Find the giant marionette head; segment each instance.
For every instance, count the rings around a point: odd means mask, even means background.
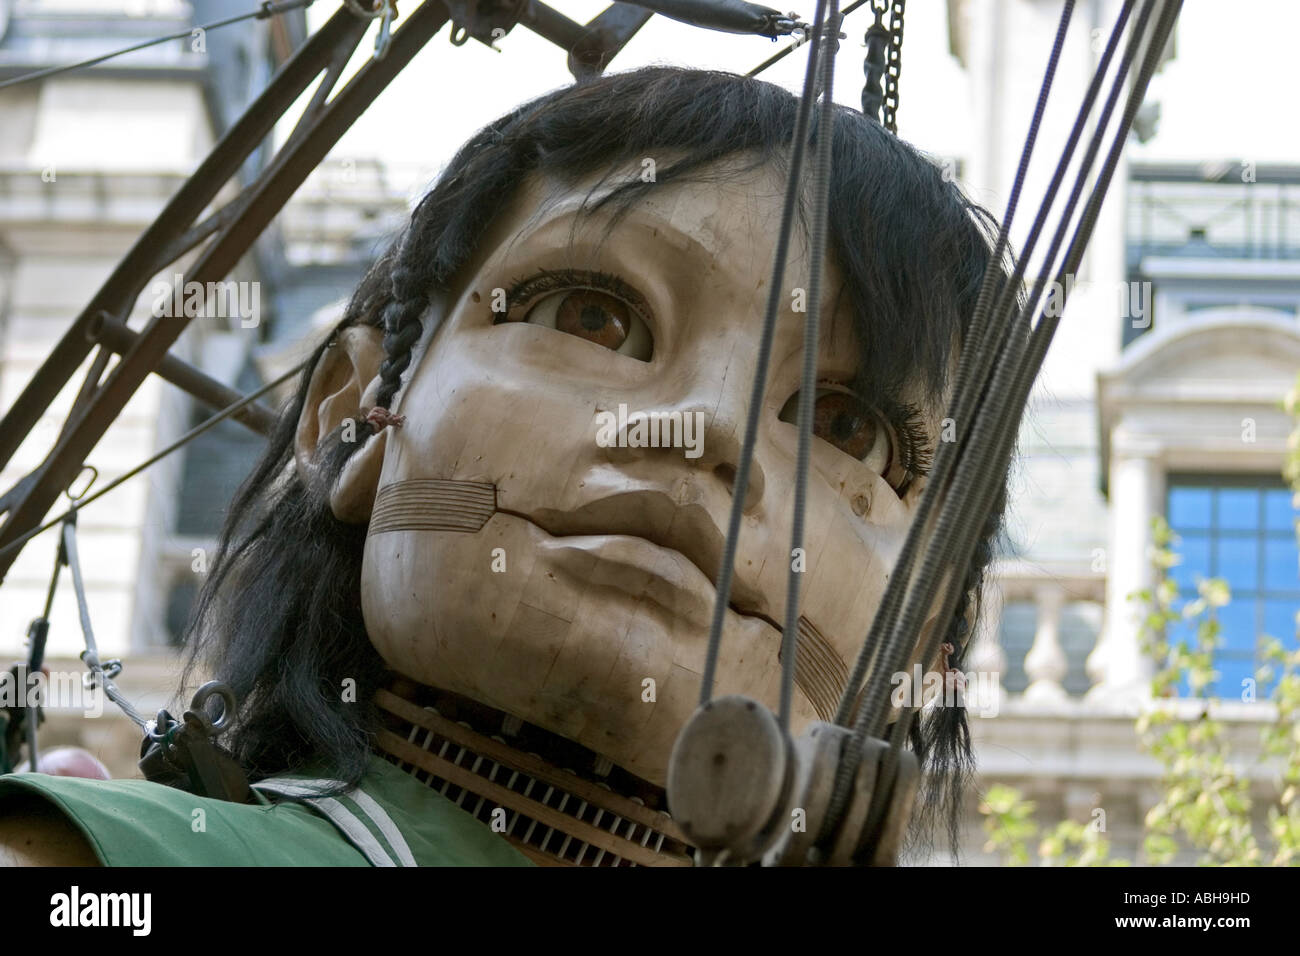
[[[650,782],[662,785],[673,740],[697,702],[728,512],[735,495],[744,497],[744,518],[718,668],[718,693],[742,693],[776,706],[795,467],[804,293],[809,281],[806,228],[796,226],[747,488],[735,482],[772,263],[797,98],[775,86],[728,74],[658,68],[600,78],[538,99],[489,126],[464,147],[354,295],[344,322],[317,355],[262,464],[233,506],[227,544],[200,604],[199,643],[245,703],[234,749],[255,774],[328,757],[345,778],[363,764],[372,711],[365,704],[387,667],[423,684],[452,691],[564,736]],[[932,163],[859,114],[842,109],[834,124],[828,265],[807,514],[795,722],[829,719],[913,518],[939,431],[950,374],[990,254],[987,220]],[[950,744],[961,735],[960,718],[942,712],[930,743]],[[969,613],[946,639],[963,653]],[[357,682],[357,704],[339,699],[346,680]],[[989,553],[985,546],[966,584],[975,586]]]

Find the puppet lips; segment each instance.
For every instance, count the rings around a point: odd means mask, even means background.
[[[527,510],[503,507],[500,499],[497,508],[522,516],[553,537],[588,536],[625,536],[641,539],[684,558],[704,575],[712,591],[716,589],[725,541],[723,529],[730,498],[716,493],[716,489],[689,480],[677,483],[673,494],[656,482],[639,486],[625,474],[586,476],[586,485],[594,497],[569,510],[544,508]],[[755,567],[742,548],[737,554],[729,603],[735,610],[750,617],[773,618],[771,605],[755,581],[761,562]],[[610,483],[619,489],[613,493],[599,494]]]
[[[710,578],[684,554],[646,539],[627,535],[586,535],[551,536],[539,546],[554,566],[592,585],[616,589],[647,602],[671,618],[684,618],[705,629],[709,626],[716,600],[716,591]],[[779,635],[780,631],[770,619],[730,602],[729,609],[736,616],[759,622]]]

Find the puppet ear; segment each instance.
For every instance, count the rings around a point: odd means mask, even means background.
[[[367,326],[351,326],[338,334],[334,343],[325,350],[313,373],[295,435],[295,464],[304,482],[327,496],[334,514],[340,521],[365,524],[369,519],[380,476],[388,429],[366,438],[365,417],[373,403],[380,384],[379,367],[384,358],[381,330]],[[338,429],[340,440],[366,443],[351,454],[335,480],[325,470],[325,441]]]

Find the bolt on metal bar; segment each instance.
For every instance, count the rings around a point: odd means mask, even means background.
[[[236,391],[168,352],[162,357],[153,373],[184,391],[213,409],[222,409],[239,401],[243,396]],[[119,355],[125,355],[138,341],[139,334],[117,321],[106,317],[97,325],[92,325],[91,333],[101,346]],[[260,435],[269,437],[277,420],[276,413],[258,402],[241,408],[230,417]]]

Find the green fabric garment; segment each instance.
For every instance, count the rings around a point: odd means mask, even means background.
[[[104,866],[367,866],[371,862],[357,846],[370,847],[369,855],[389,858],[396,865],[445,866],[527,866],[534,865],[497,834],[450,801],[379,756],[373,756],[359,792],[331,798],[313,807],[276,795],[255,791],[257,804],[238,804],[202,797],[143,780],[104,781],[39,774],[0,775],[0,816],[5,814],[19,795],[38,795],[49,801],[79,828]],[[267,785],[292,788],[327,775],[302,774],[276,778]],[[342,825],[326,817],[326,809],[342,820]]]

